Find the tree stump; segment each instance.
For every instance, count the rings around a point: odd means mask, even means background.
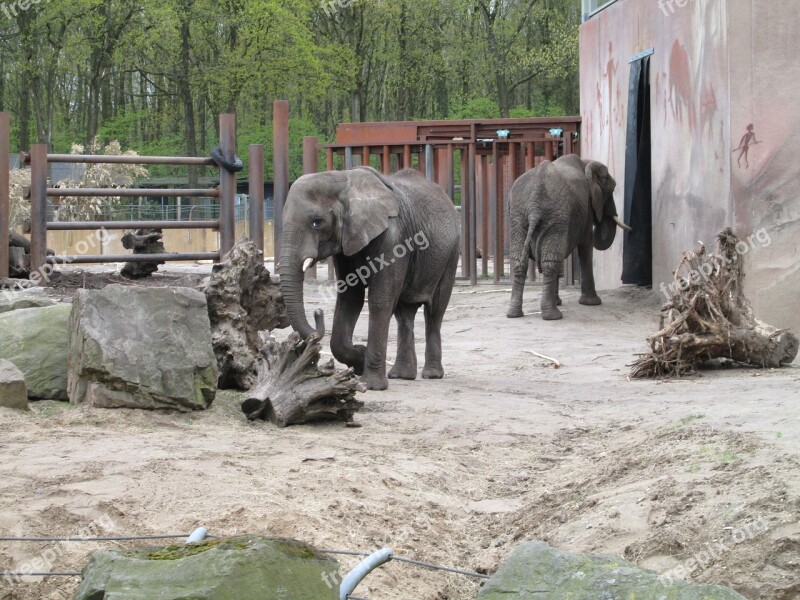
[[[124,248],[133,250],[133,254],[164,254],[166,251],[162,239],[163,234],[161,229],[139,229],[126,233],[122,238],[122,244]],[[158,270],[159,265],[165,264],[165,261],[144,262],[129,262],[124,265],[120,274],[124,277],[130,279],[139,279],[148,277]]]
[[[637,378],[679,376],[695,373],[698,368],[715,359],[727,359],[750,366],[765,368],[776,368],[790,364],[798,354],[798,338],[788,330],[778,329],[757,319],[743,291],[744,265],[736,249],[737,244],[742,243],[729,227],[718,234],[718,254],[707,254],[704,245],[698,251],[687,253],[674,273],[674,283],[671,287],[672,297],[662,308],[659,331],[648,339],[652,352],[640,356],[632,366],[631,376]]]
[[[252,241],[242,237],[219,263],[213,266],[211,275],[204,287],[212,330],[212,341],[219,369],[219,388],[250,389],[256,380],[259,359],[259,331],[288,327],[289,323],[279,283],[271,279],[270,273],[263,265],[263,254]]]
[[[363,403],[355,398],[356,392],[366,392],[366,386],[358,380],[352,369],[336,372],[332,359],[322,365],[318,364],[321,348],[319,334],[314,333],[306,340],[302,340],[298,333],[294,332],[283,342],[279,343],[263,336],[261,352],[263,360],[258,369],[258,381],[242,404],[242,409],[249,420],[268,419],[279,427],[322,420],[341,420],[352,424],[354,413],[363,407]]]

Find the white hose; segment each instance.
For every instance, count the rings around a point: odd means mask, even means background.
[[[393,555],[391,548],[386,548],[372,554],[359,563],[343,580],[340,586],[339,600],[348,600],[350,595],[364,578],[371,572],[392,559]]]

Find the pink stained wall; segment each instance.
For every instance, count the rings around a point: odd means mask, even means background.
[[[796,0],[663,0],[621,0],[581,25],[581,99],[583,156],[607,163],[618,182],[617,205],[622,215],[630,57],[651,47],[655,50],[651,58],[651,111],[653,202],[653,289],[658,295],[661,284],[668,284],[684,251],[696,248],[700,240],[713,247],[717,232],[730,225],[743,238],[757,234],[744,257],[748,273],[747,292],[761,318],[779,326],[800,329],[800,192],[800,163],[796,159],[800,145],[800,74],[794,48],[800,34]],[[599,289],[621,286],[622,235],[605,253],[595,253],[595,273]],[[740,142],[752,122],[757,142],[748,149],[748,166],[738,164]]]

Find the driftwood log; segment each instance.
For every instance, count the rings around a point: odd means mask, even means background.
[[[30,259],[31,243],[29,239],[15,231],[9,230],[9,274],[11,278],[22,279],[27,279],[30,275]],[[47,249],[45,254],[52,256],[56,253],[51,249]]]
[[[359,381],[352,368],[336,372],[332,359],[322,365],[318,365],[321,349],[319,334],[314,333],[305,341],[294,331],[285,341],[279,343],[263,335],[261,352],[264,359],[259,366],[257,383],[249,392],[241,407],[249,420],[268,419],[279,427],[322,420],[341,420],[347,423],[353,423],[353,414],[363,406],[363,402],[356,399],[356,393],[366,391],[366,386]]]
[[[125,249],[133,250],[133,254],[162,254],[166,253],[162,238],[163,234],[161,229],[138,229],[127,233],[122,238],[122,244]],[[124,265],[120,274],[124,277],[130,279],[139,279],[148,277],[158,270],[159,265],[166,264],[164,260],[149,262],[129,262]]]
[[[259,331],[289,327],[289,322],[279,284],[271,278],[270,273],[264,266],[262,253],[252,241],[242,237],[219,263],[213,266],[212,273],[203,289],[207,299],[212,332],[212,341],[219,369],[219,388],[250,389],[256,381],[259,359]]]
[[[687,252],[674,274],[674,283],[670,287],[671,299],[662,307],[659,332],[647,339],[652,351],[639,357],[632,366],[631,376],[635,378],[680,376],[694,373],[698,368],[715,359],[726,359],[747,365],[764,368],[775,368],[790,364],[798,354],[798,338],[788,330],[778,329],[757,319],[743,291],[744,271],[743,261],[736,248],[742,243],[729,227],[717,236],[718,250],[716,254],[708,254],[704,245],[696,252]]]

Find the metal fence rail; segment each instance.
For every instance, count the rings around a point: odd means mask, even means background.
[[[58,257],[66,263],[77,264],[119,262],[218,260],[234,246],[236,174],[218,165],[209,157],[47,154],[47,144],[34,144],[29,152],[20,153],[21,162],[31,164],[31,185],[29,195],[31,203],[31,260],[30,271],[38,271],[51,261],[47,257],[47,231],[77,231],[104,229],[211,229],[219,231],[219,251],[205,252],[135,255],[80,255]],[[66,188],[48,187],[48,165],[55,163],[176,165],[214,167],[219,169],[219,187],[199,189],[107,188]],[[197,220],[184,220],[147,220],[56,222],[47,222],[47,199],[61,197],[139,197],[196,197],[217,199],[218,218]],[[8,276],[9,186],[8,179],[10,125],[7,113],[0,113],[0,277]],[[250,236],[259,248],[263,250],[263,222],[253,222],[263,211],[263,174],[264,146],[252,145],[249,150],[250,157],[251,185],[250,196],[260,203],[261,211],[251,211]],[[219,117],[220,133],[220,148],[226,160],[234,162],[236,151],[236,130],[235,115],[224,114]]]
[[[489,257],[493,258],[492,280],[497,283],[506,277],[505,268],[508,251],[507,194],[518,177],[544,160],[552,160],[566,154],[579,153],[579,136],[580,118],[566,117],[561,120],[551,118],[486,121],[443,121],[424,123],[371,123],[342,126],[346,138],[343,142],[324,144],[327,170],[348,169],[375,162],[378,169],[387,175],[404,168],[416,168],[429,179],[440,184],[461,211],[461,276],[476,285],[479,277],[490,278]],[[317,146],[316,137],[304,146],[304,166],[316,160]],[[575,283],[577,263],[572,256],[565,262],[564,271],[568,283]],[[495,129],[506,125],[512,129],[509,137],[501,137]],[[402,143],[396,140],[405,135],[416,135],[418,139]],[[316,172],[316,162],[313,169],[304,167],[304,172]],[[528,269],[531,279],[535,279],[535,269]],[[381,136],[392,142],[380,143]]]

